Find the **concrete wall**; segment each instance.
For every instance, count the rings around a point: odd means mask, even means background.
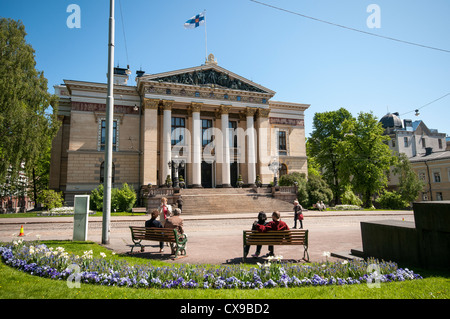
[[[413,204],[415,222],[391,221],[369,222],[361,222],[361,231],[364,257],[372,257],[389,261],[394,261],[402,265],[409,266],[417,266],[430,269],[450,269],[450,201],[440,201],[438,202],[427,202],[415,203]]]

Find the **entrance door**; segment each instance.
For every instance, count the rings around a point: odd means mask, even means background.
[[[212,163],[208,163],[204,161],[203,161],[201,165],[201,179],[202,187],[205,188],[212,188],[213,186],[212,180],[213,176],[213,170]]]
[[[230,164],[230,183],[232,187],[236,187],[237,183],[238,175],[238,164],[237,162],[233,162],[231,163]]]

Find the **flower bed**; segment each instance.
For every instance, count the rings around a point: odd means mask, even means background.
[[[61,207],[59,208],[54,208],[48,211],[43,211],[37,214],[37,216],[73,216],[74,214],[74,207]],[[89,213],[89,215],[95,214],[95,212],[90,210]]]
[[[239,265],[227,266],[218,266],[186,265],[159,267],[155,267],[149,264],[145,265],[131,265],[122,260],[112,259],[107,259],[105,253],[100,253],[100,258],[94,258],[92,251],[85,251],[82,256],[69,254],[61,247],[54,249],[42,244],[32,245],[19,239],[8,245],[0,246],[0,254],[3,260],[7,265],[36,276],[62,280],[77,280],[82,283],[141,288],[168,288],[241,289],[256,289],[278,287],[291,287],[337,285],[347,285],[378,282],[388,282],[421,279],[421,276],[408,269],[398,269],[396,264],[391,262],[379,262],[375,260],[346,262],[302,264],[284,264],[276,257],[270,261],[252,268]],[[368,267],[375,268],[379,272],[369,272]]]

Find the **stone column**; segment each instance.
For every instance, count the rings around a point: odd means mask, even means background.
[[[248,107],[246,108],[247,134],[247,158],[248,176],[248,180],[247,182],[249,186],[254,186],[256,177],[256,149],[255,136],[254,119],[254,115],[257,109]]]
[[[192,187],[198,188],[202,187],[201,182],[201,174],[202,152],[202,130],[200,116],[200,112],[202,103],[196,103],[192,102],[189,109],[192,115],[192,126],[191,124],[192,132],[191,136],[192,142],[192,178]]]
[[[163,100],[162,104],[163,114],[163,132],[161,166],[161,175],[162,183],[164,183],[167,177],[167,175],[171,175],[171,171],[168,164],[171,160],[171,125],[172,109],[173,101]]]
[[[223,153],[222,164],[222,187],[227,188],[231,187],[230,174],[230,148],[229,131],[228,126],[229,128],[229,118],[228,114],[230,106],[221,105],[219,110],[221,115],[221,122],[223,141],[223,150],[222,155]]]
[[[153,185],[157,185],[157,158],[158,136],[157,126],[159,99],[152,99],[144,98],[143,117],[141,129],[141,134],[142,138],[141,143],[141,150],[142,152],[140,169],[141,167],[141,185],[147,185],[150,183]]]
[[[258,146],[257,175],[258,173],[263,184],[269,184],[272,180],[273,175],[268,166],[272,159],[271,152],[271,138],[272,138],[270,125],[269,121],[269,117],[270,109],[263,109],[259,108],[257,114],[257,122]]]

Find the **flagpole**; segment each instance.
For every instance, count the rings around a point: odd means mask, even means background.
[[[207,36],[206,21],[206,10],[204,10],[204,14],[205,28],[204,27],[205,31],[205,63],[207,60]]]
[[[109,34],[108,55],[108,80],[107,89],[106,112],[106,130],[104,170],[104,187],[103,210],[102,235],[102,244],[110,244],[110,224],[111,202],[112,174],[112,151],[113,129],[114,96],[113,94],[114,58],[115,21],[114,18],[114,0],[110,0]]]

